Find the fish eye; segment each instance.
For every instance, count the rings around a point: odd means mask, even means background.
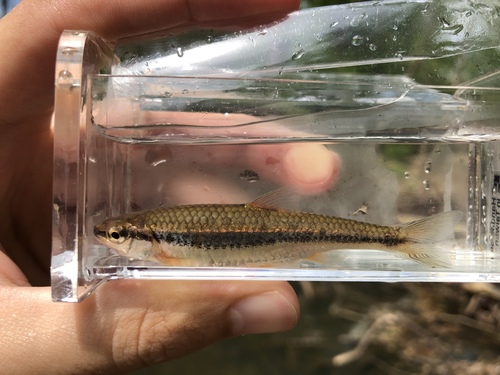
[[[109,240],[117,244],[120,244],[124,242],[126,238],[126,233],[124,233],[124,231],[122,227],[113,227],[108,229],[108,234]]]

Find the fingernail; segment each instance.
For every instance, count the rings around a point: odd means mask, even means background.
[[[339,167],[339,161],[337,156],[323,146],[311,144],[304,144],[299,147],[297,146],[289,149],[284,158],[284,165],[290,177],[299,183],[308,184],[320,184],[328,182],[336,177]]]
[[[280,293],[276,292],[271,292],[246,298],[233,305],[230,311],[230,315],[233,325],[233,332],[235,335],[279,332],[287,330],[293,327],[296,323],[298,319],[298,313],[294,306]]]

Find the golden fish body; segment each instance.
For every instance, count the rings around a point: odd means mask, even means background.
[[[460,211],[449,211],[400,226],[383,226],[312,213],[285,210],[278,207],[265,196],[247,204],[211,205],[190,205],[161,208],[133,213],[122,217],[105,220],[94,228],[95,237],[105,245],[128,257],[153,260],[164,264],[198,266],[233,266],[269,264],[307,258],[319,252],[337,249],[376,249],[396,252],[400,255],[434,267],[448,266],[449,261],[428,251],[431,243],[442,241],[453,234],[453,226],[461,219]]]

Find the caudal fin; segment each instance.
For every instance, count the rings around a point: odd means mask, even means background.
[[[441,213],[434,215],[412,222],[405,224],[400,227],[407,240],[398,249],[400,256],[410,259],[427,266],[434,267],[451,267],[452,263],[452,250],[437,251],[438,244],[452,240],[454,236],[454,227],[461,219],[463,215],[460,211],[455,210]]]

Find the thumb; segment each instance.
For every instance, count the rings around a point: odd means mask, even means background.
[[[154,281],[120,280],[108,283],[99,288],[91,297],[79,304],[54,303],[50,301],[50,289],[4,285],[0,286],[0,322],[2,333],[0,337],[0,364],[3,374],[55,373],[71,373],[125,372],[185,355],[224,338],[245,334],[283,331],[292,328],[297,321],[299,308],[296,294],[287,282],[260,282]],[[37,360],[26,360],[26,352],[32,358]]]

